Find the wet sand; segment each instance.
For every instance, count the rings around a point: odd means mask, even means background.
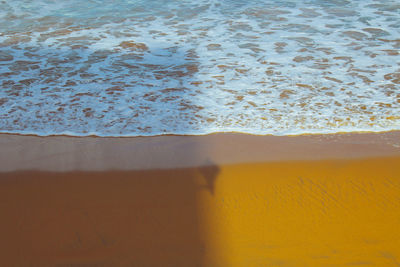
[[[400,259],[400,132],[390,132],[381,134],[351,134],[286,137],[256,136],[237,134],[217,134],[205,136],[169,136],[138,138],[99,138],[45,137],[0,135],[0,237],[0,264],[6,266],[263,266],[335,266],[358,265],[399,266]]]

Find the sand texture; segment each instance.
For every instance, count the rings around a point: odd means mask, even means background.
[[[0,262],[2,266],[352,266],[356,265],[377,266],[398,266],[400,262],[400,164],[399,132],[381,134],[352,134],[325,136],[263,137],[234,134],[222,134],[198,137],[169,136],[148,138],[89,138],[14,136],[0,135],[1,152],[0,195]]]

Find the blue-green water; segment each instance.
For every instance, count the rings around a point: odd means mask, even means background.
[[[46,135],[55,134],[114,136],[128,136],[170,134],[201,134],[230,131],[258,134],[276,134],[328,133],[348,131],[386,131],[400,128],[400,4],[396,1],[265,1],[155,1],[0,1],[0,132]]]

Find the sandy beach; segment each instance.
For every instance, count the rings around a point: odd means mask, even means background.
[[[328,135],[280,136],[256,136],[240,134],[215,134],[204,136],[170,136],[119,138],[75,137],[59,136],[47,137],[25,136],[1,134],[0,139],[0,262],[2,266],[342,266],[360,265],[399,266],[400,259],[400,132],[358,133]]]
[[[261,1],[215,0],[184,1],[104,0],[34,1],[0,0],[0,267],[54,267],[111,266],[166,267],[345,266],[400,266],[400,0],[333,1],[321,0],[304,1],[282,0]]]

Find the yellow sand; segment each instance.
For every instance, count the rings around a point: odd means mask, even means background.
[[[223,166],[215,182],[213,193],[204,190],[200,192],[198,200],[202,231],[207,248],[204,260],[207,266],[350,266],[355,265],[400,266],[400,158],[382,158],[364,160],[279,163]]]

